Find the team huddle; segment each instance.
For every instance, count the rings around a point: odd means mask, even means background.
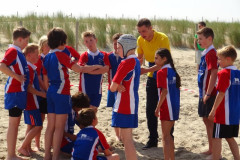
[[[17,150],[20,155],[30,157],[32,152],[40,151],[40,140],[43,123],[47,114],[47,126],[44,139],[45,160],[58,160],[61,152],[70,156],[75,160],[116,160],[120,159],[118,154],[114,152],[101,131],[96,128],[98,122],[97,113],[101,103],[103,74],[108,73],[108,80],[107,107],[112,107],[112,123],[116,136],[116,141],[123,142],[126,160],[136,160],[137,156],[132,133],[133,128],[138,128],[138,111],[139,99],[138,92],[141,74],[148,73],[146,88],[146,112],[149,135],[149,142],[141,149],[145,150],[157,146],[158,142],[157,125],[158,127],[158,116],[161,122],[164,160],[175,159],[174,152],[174,122],[179,119],[180,107],[180,95],[181,79],[174,65],[174,61],[171,55],[170,44],[167,36],[163,33],[155,31],[152,27],[150,20],[144,18],[139,20],[137,27],[140,36],[136,39],[133,35],[117,33],[113,35],[112,39],[114,51],[107,53],[97,49],[97,38],[93,32],[87,31],[82,34],[83,43],[89,49],[80,55],[75,49],[67,45],[67,36],[63,29],[57,27],[50,30],[47,35],[41,37],[38,44],[28,43],[31,32],[23,27],[16,28],[13,32],[13,43],[9,47],[0,63],[0,71],[9,76],[5,86],[5,107],[9,112],[9,125],[7,135],[7,159],[23,159],[15,154],[18,129],[22,113],[24,111],[24,121],[27,126],[26,135],[21,145]],[[235,159],[240,159],[238,145],[233,137],[238,137],[240,113],[240,72],[233,64],[237,57],[236,49],[232,46],[228,46],[216,51],[213,45],[214,34],[212,29],[204,26],[197,33],[197,43],[204,49],[199,57],[198,72],[199,100],[198,113],[206,126],[209,148],[204,154],[209,155],[209,159],[217,160],[221,158],[221,139],[226,138]],[[70,88],[69,69],[79,74],[79,91],[70,96]],[[144,58],[149,64],[149,68],[141,68]],[[80,128],[79,133],[74,134],[75,124]],[[31,144],[35,138],[35,149]],[[218,65],[223,69],[218,72]]]

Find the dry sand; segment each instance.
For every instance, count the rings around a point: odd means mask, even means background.
[[[172,48],[172,53],[177,70],[181,77],[182,81],[182,87],[184,88],[193,90],[193,92],[185,91],[181,91],[181,100],[180,119],[176,121],[174,134],[175,138],[175,155],[177,160],[198,160],[205,159],[206,156],[199,154],[203,151],[207,150],[208,146],[205,128],[201,118],[198,117],[197,110],[198,99],[197,76],[196,65],[194,62],[194,50],[186,49],[176,49]],[[133,134],[138,157],[139,160],[158,160],[163,159],[163,151],[161,139],[161,134],[160,121],[158,126],[159,136],[159,140],[158,147],[147,150],[143,150],[141,149],[148,140],[148,133],[145,110],[146,104],[146,74],[141,77],[139,92],[140,101],[139,106],[139,127],[133,130]],[[115,141],[113,128],[111,126],[111,108],[106,108],[107,88],[107,82],[104,80],[103,87],[103,94],[101,104],[97,115],[99,120],[99,124],[96,127],[103,132],[110,144],[115,147],[115,152],[119,154],[122,160],[124,159],[124,149],[122,144]],[[4,108],[4,87],[6,80],[6,76],[0,73],[0,108],[1,106],[0,119],[0,159],[5,159],[7,150],[6,136],[8,125],[8,113]],[[34,154],[30,159],[43,159],[44,153],[44,135],[46,127],[46,122],[45,120],[41,138],[41,147],[43,149],[39,152]],[[24,124],[23,117],[20,123],[17,145],[19,147],[25,136],[26,125]],[[231,160],[233,157],[225,140],[223,140],[222,155],[224,160],[225,159]],[[77,85],[79,78],[77,73],[70,72],[71,84]],[[238,49],[238,59],[235,64],[240,70],[239,58],[240,60],[240,52]],[[78,89],[78,87],[71,87],[71,93],[75,93]],[[0,58],[2,58],[5,50],[1,50]],[[79,128],[75,127],[75,133],[79,132]],[[236,138],[239,145],[240,143],[239,138]],[[63,156],[62,159],[70,159]]]

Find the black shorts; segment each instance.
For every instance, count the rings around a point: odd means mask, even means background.
[[[14,108],[9,109],[9,116],[12,117],[20,117],[22,114],[22,109],[21,109],[17,107],[12,107]]]
[[[47,114],[48,113],[47,108],[47,99],[45,98],[41,98],[41,99],[39,103],[39,107],[40,113],[45,114]]]
[[[239,127],[239,125],[223,125],[225,124],[214,123],[213,136],[213,138],[229,138],[238,137]]]
[[[207,99],[206,104],[203,103],[203,99],[201,97],[199,100],[198,109],[198,113],[200,117],[208,117],[209,113],[211,112],[213,105],[215,101],[216,96],[210,96],[208,100]]]

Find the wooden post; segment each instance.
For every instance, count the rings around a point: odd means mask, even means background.
[[[78,45],[79,41],[78,36],[79,25],[79,21],[76,21],[76,37],[75,35],[76,39],[75,46],[76,51],[78,51]]]
[[[22,21],[19,21],[19,25],[22,26],[23,26],[23,25]]]

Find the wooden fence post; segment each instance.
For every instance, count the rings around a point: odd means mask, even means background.
[[[79,30],[78,32],[79,28],[79,21],[76,21],[76,37],[75,35],[76,39],[75,41],[76,45],[75,43],[75,48],[78,52],[79,37],[78,39],[79,36],[78,35]]]

